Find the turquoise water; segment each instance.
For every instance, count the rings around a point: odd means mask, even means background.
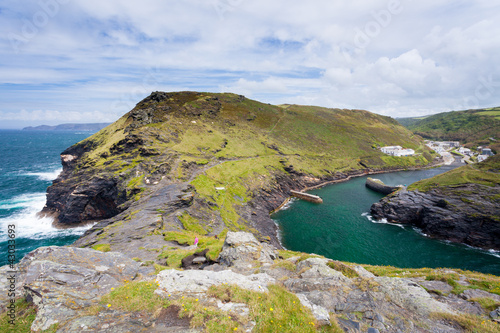
[[[91,132],[56,132],[52,131],[44,132],[32,131],[0,130],[0,266],[7,264],[7,239],[8,225],[16,225],[16,262],[20,260],[26,253],[41,246],[56,245],[65,245],[73,242],[89,227],[61,230],[52,227],[52,220],[48,218],[39,219],[36,215],[44,206],[46,197],[46,190],[62,169],[59,154],[69,146],[89,136]]]
[[[361,263],[407,267],[455,267],[500,275],[500,255],[460,245],[429,239],[412,228],[373,222],[367,214],[372,203],[377,201],[383,196],[364,187],[365,176],[334,185],[310,192],[322,196],[324,204],[318,205],[298,200],[291,203],[288,208],[273,215],[280,227],[282,243],[288,249],[321,254],[333,259]],[[61,171],[59,154],[69,146],[89,136],[89,132],[34,132],[0,130],[0,266],[7,263],[7,226],[14,223],[17,227],[16,248],[17,262],[28,252],[41,246],[70,244],[90,227],[61,230],[51,227],[52,219],[40,219],[35,216],[44,206],[46,189]],[[409,184],[420,179],[427,178],[451,168],[446,167],[438,169],[376,175],[388,185]]]
[[[458,244],[431,239],[421,234],[416,228],[384,223],[376,223],[368,214],[371,205],[384,196],[364,187],[366,177],[359,177],[346,182],[333,185],[308,192],[321,196],[325,202],[319,205],[295,199],[282,210],[271,216],[279,224],[281,241],[284,247],[291,250],[320,254],[332,259],[358,263],[378,265],[389,265],[409,268],[434,267],[443,267],[458,268],[500,275],[500,254],[473,248]],[[409,184],[448,170],[453,167],[444,167],[436,169],[382,174],[371,177],[382,179],[387,185]]]

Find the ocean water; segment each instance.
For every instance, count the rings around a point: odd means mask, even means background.
[[[434,268],[441,267],[458,268],[500,275],[500,253],[493,251],[487,251],[449,242],[432,239],[424,235],[414,227],[390,224],[384,221],[375,221],[369,214],[370,206],[384,196],[365,187],[366,177],[359,177],[346,182],[329,186],[309,192],[323,198],[324,204],[317,204],[295,199],[282,210],[272,215],[279,227],[281,242],[287,249],[319,254],[332,259],[357,263],[413,268],[429,267]],[[448,170],[454,166],[449,166],[435,169],[381,174],[372,177],[381,179],[388,185],[410,184],[418,180],[431,177]]]
[[[8,235],[9,225],[15,225],[16,263],[28,252],[42,246],[71,244],[91,226],[63,230],[52,228],[52,218],[39,218],[35,215],[43,208],[46,198],[46,189],[62,170],[59,154],[71,145],[80,141],[91,135],[91,132],[61,132],[49,131],[45,132],[13,130],[0,130],[0,266],[8,264]]]

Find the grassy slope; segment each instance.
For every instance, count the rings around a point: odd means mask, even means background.
[[[418,118],[410,118],[400,119],[401,123],[417,134],[429,139],[442,140],[457,140],[471,147],[482,145],[491,145],[496,151],[500,151],[500,143],[497,142],[500,140],[500,107],[495,108],[450,112],[442,113],[420,119]],[[490,140],[491,136],[498,141],[494,141]]]
[[[490,186],[500,185],[500,155],[496,155],[489,158],[485,161],[477,164],[467,165],[447,172],[428,179],[422,180],[409,186],[408,190],[418,190],[424,192],[434,188],[447,186],[451,187],[471,183],[473,183]]]
[[[146,193],[144,179],[159,173],[167,176],[173,181],[190,181],[195,188],[198,196],[216,205],[209,206],[212,213],[219,215],[230,230],[246,230],[246,223],[238,215],[238,207],[248,202],[257,191],[273,186],[273,176],[286,174],[285,165],[305,174],[321,177],[331,173],[370,168],[404,167],[428,164],[433,158],[419,136],[414,135],[391,118],[360,110],[347,110],[295,105],[276,106],[262,103],[233,94],[222,94],[181,92],[169,94],[169,99],[157,101],[148,98],[140,102],[134,109],[119,120],[81,143],[93,147],[79,162],[77,169],[111,173],[120,179],[128,200],[135,199]],[[399,145],[417,150],[417,156],[396,158],[382,154],[377,147],[387,145]],[[132,135],[142,139],[140,146],[126,152],[115,149],[125,145]],[[146,149],[154,154],[143,154],[141,150]],[[215,187],[225,187],[225,191],[217,191]]]

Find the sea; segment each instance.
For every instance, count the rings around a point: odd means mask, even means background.
[[[53,227],[51,218],[40,218],[36,216],[45,205],[47,188],[62,170],[60,158],[60,153],[72,145],[90,136],[93,132],[39,131],[7,130],[0,130],[0,250],[0,267],[8,263],[8,250],[9,230],[16,230],[9,235],[15,236],[15,262],[19,261],[25,254],[41,246],[60,245],[66,245],[72,243],[91,226],[87,226],[70,229],[57,229]]]
[[[418,228],[389,223],[385,220],[377,221],[370,216],[369,211],[372,204],[380,200],[384,196],[365,187],[367,175],[308,192],[320,196],[323,200],[323,204],[316,204],[300,200],[294,199],[272,217],[279,227],[280,239],[286,249],[319,254],[332,259],[362,264],[387,265],[405,268],[442,267],[462,269],[500,275],[500,253],[496,251],[488,251],[464,245],[433,239],[424,234]],[[387,186],[406,185],[447,171],[459,165],[456,164],[437,168],[413,171],[394,172],[370,176],[381,179]]]
[[[364,187],[366,177],[358,177],[346,182],[328,186],[309,192],[323,197],[324,203],[320,205],[294,199],[281,210],[272,216],[279,227],[281,243],[288,249],[320,254],[333,259],[358,263],[414,268],[425,267],[441,267],[458,268],[500,275],[500,253],[429,238],[416,228],[374,220],[369,214],[370,206],[384,196]],[[45,204],[47,188],[61,171],[60,153],[72,145],[90,136],[92,132],[0,130],[0,250],[0,266],[8,264],[8,235],[9,225],[15,225],[15,253],[17,262],[27,253],[42,246],[71,244],[91,226],[68,229],[57,229],[53,227],[51,218],[38,218],[37,214]],[[420,179],[428,178],[456,167],[452,165],[432,169],[381,174],[376,176],[389,185],[408,185]]]

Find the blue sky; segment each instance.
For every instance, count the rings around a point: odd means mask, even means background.
[[[485,0],[366,0],[348,1],[316,0],[307,1],[287,0],[187,0],[183,1],[129,0],[39,0],[31,1],[3,0],[0,5],[0,128],[18,128],[31,125],[77,122],[110,122],[116,120],[153,91],[194,90],[216,92],[232,92],[272,104],[291,103],[346,108],[359,108],[394,117],[425,115],[444,111],[500,105],[500,24],[500,6]]]

